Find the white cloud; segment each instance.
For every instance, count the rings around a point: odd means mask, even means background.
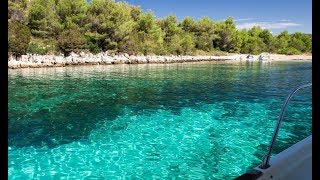
[[[286,22],[290,22],[292,20],[286,19],[282,19],[279,21]]]
[[[257,18],[242,18],[234,20],[235,22],[240,21],[248,21],[256,19]]]
[[[290,22],[283,22],[279,23],[271,22],[253,22],[251,23],[246,23],[238,24],[237,27],[239,29],[245,29],[243,28],[249,29],[253,27],[254,26],[259,26],[263,29],[284,29],[290,27],[297,26],[301,26],[301,24]]]

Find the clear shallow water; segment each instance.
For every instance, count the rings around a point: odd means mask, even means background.
[[[258,165],[265,154],[283,101],[290,91],[297,85],[311,82],[311,62],[298,62],[246,63],[230,64],[223,62],[209,62],[205,63],[194,63],[145,65],[88,66],[9,70],[8,83],[8,123],[9,127],[8,167],[9,179],[29,179],[33,178],[48,179],[174,179],[231,179]],[[290,104],[281,127],[274,153],[279,152],[311,134],[311,88],[296,93]]]

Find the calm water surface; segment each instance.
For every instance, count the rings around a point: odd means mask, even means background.
[[[265,154],[282,104],[289,92],[297,85],[311,82],[312,63],[308,60],[299,62],[243,63],[232,64],[224,62],[190,63],[153,65],[149,64],[140,65],[87,66],[9,70],[8,85],[8,119],[9,127],[8,167],[9,179],[178,179],[231,179],[258,165]],[[312,92],[309,88],[297,93],[293,98],[286,112],[275,148],[275,153],[279,152],[311,134],[311,100]]]

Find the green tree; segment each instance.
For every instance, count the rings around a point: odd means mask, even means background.
[[[265,45],[263,50],[262,48],[262,51],[265,51],[270,52],[275,50],[274,44],[275,42],[274,43],[274,38],[270,32],[268,31],[270,30],[265,29],[263,30],[259,33],[259,36],[262,40]]]
[[[27,48],[31,38],[31,33],[29,28],[25,25],[19,22],[15,21],[8,23],[8,51],[17,57],[18,57],[26,53]]]
[[[134,20],[134,18],[138,19],[140,13],[139,8],[131,6],[124,2],[120,2],[116,3],[111,0],[92,0],[88,6],[89,22],[86,26],[89,32],[86,33],[86,35],[91,37],[102,50],[114,50],[122,52],[126,49],[127,46],[126,41],[129,40],[130,35],[134,29],[136,23]]]
[[[249,41],[250,37],[250,36],[247,30],[245,29],[243,29],[239,31],[239,36],[241,40],[241,44],[240,53],[246,54],[250,53]]]
[[[302,40],[305,44],[305,48],[303,52],[312,52],[312,35],[310,34],[305,34],[302,36]]]
[[[263,40],[260,36],[260,35],[262,32],[263,31],[260,26],[254,26],[248,31],[249,37],[250,35],[248,42],[248,47],[249,53],[254,54],[259,54],[264,51],[265,51],[266,47],[266,45]]]
[[[179,55],[183,53],[183,49],[181,45],[182,43],[181,36],[180,36],[176,34],[172,36],[170,40],[170,42],[171,43],[167,44],[167,48],[171,55],[172,54]]]
[[[137,23],[136,30],[138,34],[139,46],[139,51],[144,54],[146,55],[152,53],[159,54],[163,54],[165,50],[164,49],[163,45],[164,41],[164,36],[165,34],[161,29],[155,22],[155,18],[152,12],[142,13],[141,15],[138,22]]]
[[[178,25],[176,16],[172,15],[169,15],[169,16],[163,19],[161,19],[157,22],[161,28],[165,35],[164,38],[164,44],[168,52],[172,54],[181,54],[182,52],[181,42],[182,37],[181,35],[183,31],[182,30]]]
[[[183,31],[187,32],[192,33],[196,31],[195,23],[194,19],[188,16],[187,17],[181,20],[179,24],[179,25]]]
[[[121,50],[122,48],[123,52],[125,52],[131,55],[137,55],[138,51],[139,53],[139,48],[142,46],[140,40],[139,42],[139,37],[138,32],[132,32],[129,36],[127,40],[122,43],[124,44],[121,44]]]
[[[310,52],[312,47],[312,45],[311,36],[304,34],[300,32],[295,32],[297,33],[292,34],[289,42],[289,47],[292,47],[302,52]]]
[[[26,14],[26,10],[28,5],[28,1],[26,0],[8,0],[8,19],[11,21],[17,21],[24,24],[25,23],[27,18]]]
[[[288,45],[290,40],[290,36],[288,32],[289,31],[284,30],[286,31],[282,31],[276,38],[276,41],[277,49],[282,49],[288,47]]]
[[[99,42],[96,40],[101,38],[97,37],[94,37],[94,34],[90,34],[89,36],[88,34],[84,36],[86,41],[86,43],[88,47],[89,51],[95,54],[101,52],[102,50],[103,49],[99,46]],[[97,36],[99,35],[97,34],[96,34]]]
[[[216,27],[215,32],[217,35],[217,36],[214,41],[215,47],[217,47],[221,50],[229,52],[240,52],[241,44],[241,38],[237,30],[236,31],[236,27],[232,17],[228,17],[228,19],[227,20],[223,22],[217,23]]]
[[[61,30],[61,24],[59,23],[58,16],[56,12],[56,8],[55,1],[53,0],[33,0],[31,3],[28,13],[28,25],[30,28],[33,35],[37,37],[44,38],[55,38]]]
[[[108,50],[106,49],[112,48],[112,49],[116,48],[114,43],[113,45],[111,42],[111,36],[113,32],[112,24],[111,19],[112,17],[111,12],[115,7],[115,2],[112,0],[93,0],[89,3],[88,8],[88,18],[89,20],[85,27],[86,27],[87,31],[86,34],[88,41],[89,46],[96,46],[103,51]]]
[[[149,11],[150,12],[148,12],[141,14],[137,25],[137,30],[145,33],[152,33],[150,32],[157,28],[158,28],[158,26],[155,22],[155,18],[153,13]]]
[[[140,7],[136,6],[131,6],[131,17],[132,17],[134,21],[138,21],[140,16],[142,13],[142,11]]]
[[[63,24],[65,29],[70,28],[75,28],[79,27],[83,28],[85,26],[87,19],[86,10],[87,12],[87,4],[86,0],[59,0],[57,6],[57,13],[60,19],[60,23]]]
[[[86,48],[86,43],[84,37],[83,37],[78,29],[72,28],[74,29],[68,29],[61,32],[58,38],[58,45],[61,51],[66,56],[70,55],[71,51],[72,52],[78,53]]]
[[[26,51],[28,52],[26,53],[36,54],[43,55],[47,54],[48,51],[49,50],[44,47],[40,47],[38,43],[32,42],[31,41],[28,45],[28,47]]]
[[[182,33],[182,29],[178,26],[177,21],[177,20],[176,16],[172,15],[169,15],[169,16],[165,18],[158,21],[158,23],[162,30],[165,34],[164,41],[168,43],[170,43],[171,38],[176,35]]]
[[[24,31],[25,37],[27,37],[27,27],[21,25],[23,24],[28,26],[31,32],[31,41],[27,49],[28,52],[40,54],[62,52],[67,55],[72,51],[78,51],[87,47],[91,52],[96,53],[107,50],[113,52],[126,52],[130,54],[156,54],[160,55],[171,54],[188,54],[196,52],[200,53],[204,53],[212,51],[216,49],[228,52],[236,52],[258,54],[264,51],[292,54],[312,52],[312,35],[298,33],[290,34],[286,31],[281,32],[278,36],[274,36],[266,29],[261,29],[261,27],[255,26],[247,30],[237,30],[233,18],[229,17],[224,21],[214,22],[208,17],[204,17],[196,21],[192,18],[188,16],[178,22],[176,16],[171,14],[164,18],[157,20],[152,12],[143,12],[140,7],[131,5],[124,1],[104,0],[8,0],[8,22],[11,23],[8,36],[9,44],[9,51],[18,55],[25,53],[26,47],[21,45],[27,41],[18,42],[19,37],[15,35],[16,31]]]
[[[188,33],[184,33],[182,39],[181,44],[182,50],[184,54],[185,55],[189,53],[194,50],[194,48],[195,44],[194,39],[192,35]]]
[[[215,35],[214,28],[214,24],[212,20],[208,17],[204,17],[195,23],[195,28],[194,32],[195,38],[195,47],[198,49],[206,51],[209,51],[213,49],[213,40],[216,36]]]
[[[134,20],[131,15],[132,9],[133,8],[126,3],[124,2],[117,2],[116,5],[115,12],[114,10],[113,15],[114,19],[112,20],[114,29],[114,35],[111,40],[116,42],[118,44],[117,49],[118,52],[124,52],[126,47],[127,47],[127,43],[126,43],[133,31],[136,24]]]
[[[300,51],[300,52],[304,52],[305,47],[306,47],[304,42],[302,42],[304,41],[300,39],[295,37],[292,37],[289,43],[289,47],[295,48],[296,49]]]
[[[288,48],[283,48],[278,51],[278,53],[283,54],[290,55],[294,55],[301,54],[301,51],[300,51],[295,48],[291,47],[286,47]]]

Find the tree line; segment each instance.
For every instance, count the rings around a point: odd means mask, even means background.
[[[125,2],[116,2],[113,0],[93,0],[89,2],[84,0],[8,0],[8,53],[17,56],[27,53],[38,54],[55,54],[62,53],[66,56],[73,52],[86,52],[97,53],[105,51],[112,52],[122,52],[130,54],[140,54],[147,55],[151,54],[162,55],[172,54],[177,55],[195,55],[226,52],[232,53],[257,54],[263,52],[267,52],[285,54],[299,54],[312,52],[312,35],[298,32],[290,35],[287,30],[282,32],[278,35],[273,35],[269,30],[256,26],[249,29],[244,29],[238,30],[232,17],[230,17],[223,21],[215,22],[208,17],[204,17],[198,20],[188,17],[178,21],[176,16],[171,14],[164,18],[156,18],[151,11],[143,12],[140,7],[131,5]]]

